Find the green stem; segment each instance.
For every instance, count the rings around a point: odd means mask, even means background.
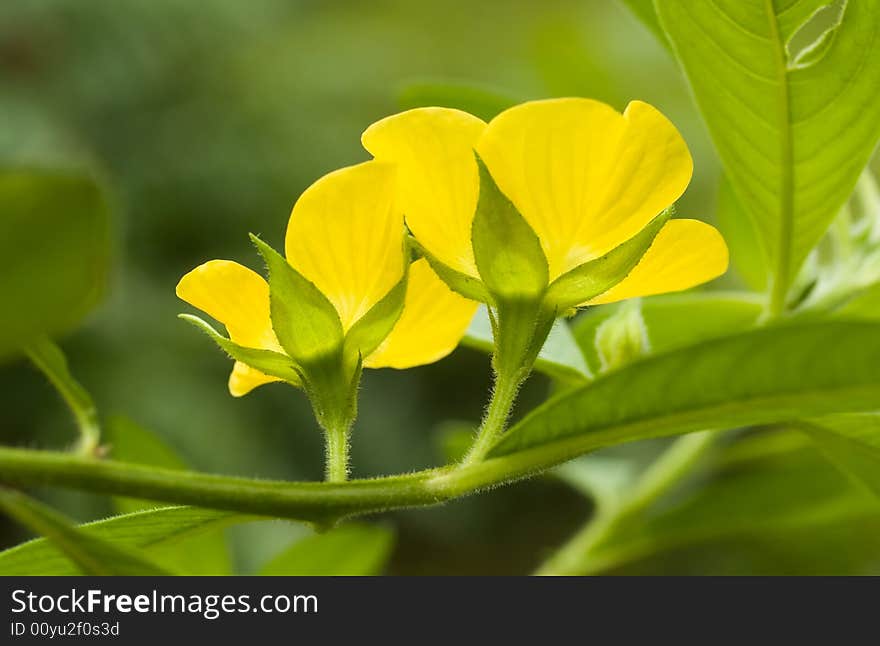
[[[44,337],[32,342],[24,348],[29,359],[47,378],[64,400],[73,415],[79,431],[79,439],[75,451],[86,456],[93,456],[97,454],[100,442],[100,425],[96,408],[90,395],[80,383],[70,373],[66,359],[60,348],[48,338]]]
[[[590,573],[593,569],[595,555],[618,528],[642,514],[657,500],[688,474],[697,462],[713,444],[718,433],[709,431],[680,437],[655,461],[629,493],[620,501],[604,508],[600,505],[598,514],[538,568],[536,575],[581,575]]]
[[[472,464],[426,470],[403,475],[335,483],[319,482],[281,482],[197,473],[109,461],[99,461],[64,453],[0,447],[0,482],[18,486],[58,486],[99,493],[233,511],[255,515],[326,523],[350,516],[395,509],[433,505],[530,476],[562,463],[580,454],[613,443],[620,435],[620,429],[615,428],[498,457],[492,457]],[[665,428],[658,424],[655,436],[680,432],[680,426]]]
[[[495,374],[495,381],[490,401],[474,442],[464,459],[462,464],[472,464],[482,460],[505,429],[519,389],[529,375],[541,349],[546,341],[556,317],[555,311],[547,310],[540,300],[527,299],[523,300],[499,300],[496,304],[494,314],[496,318],[493,328],[495,347],[492,363]]]
[[[325,479],[329,482],[343,482],[348,479],[349,471],[349,425],[341,425],[337,427],[325,430],[326,454]]]
[[[487,410],[474,442],[463,460],[463,464],[471,464],[483,460],[493,444],[503,432],[515,401],[518,390],[524,378],[508,377],[496,373],[495,384]]]

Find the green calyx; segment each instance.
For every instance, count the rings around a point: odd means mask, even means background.
[[[472,244],[477,268],[487,291],[496,300],[516,300],[538,299],[545,290],[549,281],[548,264],[537,235],[510,200],[502,193],[482,160],[477,156],[480,179],[479,198],[472,226]]]
[[[561,310],[579,306],[600,295],[624,279],[635,267],[650,247],[658,233],[670,218],[672,213],[672,208],[665,210],[658,215],[644,228],[634,236],[602,256],[581,265],[558,277],[548,288],[545,299]]]
[[[391,332],[403,311],[408,282],[408,246],[401,248],[404,272],[397,284],[363,316],[345,331],[336,308],[322,292],[276,251],[256,237],[251,237],[266,262],[269,271],[270,313],[273,328],[280,344],[295,364],[295,369],[308,396],[317,420],[324,431],[327,445],[327,479],[331,481],[347,480],[349,433],[357,413],[357,394],[364,358],[373,352]],[[268,359],[263,354],[257,359]]]

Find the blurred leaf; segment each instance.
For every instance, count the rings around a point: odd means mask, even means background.
[[[798,326],[790,325],[759,329],[648,358],[554,398],[531,412],[502,437],[488,455],[497,456],[534,448],[562,450],[572,453],[645,438],[666,436],[707,429],[721,429],[778,422],[827,414],[865,412],[874,409],[880,396],[880,346],[877,342],[880,325],[860,322],[831,322]]]
[[[323,533],[303,538],[268,563],[259,573],[264,576],[369,576],[381,574],[390,556],[394,541],[394,532],[386,527],[371,525],[348,524]]]
[[[827,529],[839,533],[838,545],[862,554],[862,564],[876,562],[880,546],[870,534],[859,534],[857,530],[865,521],[880,520],[880,506],[853,486],[833,468],[826,464],[809,445],[787,441],[794,433],[759,431],[735,443],[719,456],[715,467],[703,477],[705,481],[672,494],[642,521],[625,525],[608,537],[594,554],[592,571],[600,571],[637,561],[636,572],[653,572],[652,559],[660,566],[671,550],[693,549],[700,543],[715,552],[713,561],[722,562],[722,555],[736,536],[758,547],[763,540],[789,546],[792,536],[805,533],[807,537]],[[801,553],[786,563],[751,566],[748,545],[738,555],[738,573],[768,574],[783,566],[799,571],[813,571],[818,566],[834,572],[836,557],[822,554],[822,542],[801,539],[797,541]]]
[[[468,450],[473,443],[476,436],[476,423],[460,420],[450,420],[439,424],[433,435],[438,453],[446,463],[458,462],[464,458]]]
[[[405,85],[398,95],[398,105],[403,110],[421,107],[439,107],[456,108],[488,121],[501,112],[519,102],[516,98],[476,85],[446,82],[422,82]]]
[[[849,415],[831,416],[809,421],[799,426],[816,444],[832,463],[880,497],[880,413],[867,415]]]
[[[880,283],[867,287],[856,294],[842,306],[833,313],[836,318],[859,320],[873,320],[880,319]]]
[[[719,228],[730,250],[730,255],[733,266],[749,288],[763,293],[770,285],[771,271],[753,219],[743,208],[726,177],[722,177],[717,194],[717,210],[716,215]]]
[[[851,193],[880,136],[880,40],[874,36],[880,22],[880,0],[851,2],[812,0],[776,4],[762,0],[717,0],[713,2],[682,3],[678,0],[657,0],[655,5],[664,28],[683,67],[736,194],[754,221],[779,286],[773,293],[783,297],[807,255],[818,242]],[[799,56],[811,48],[815,55],[809,60]]]
[[[591,378],[591,372],[567,323],[561,319],[555,323],[534,367],[539,371],[565,381],[582,382]],[[462,341],[463,345],[491,353],[494,347],[492,329],[485,306],[481,305],[474,317]]]
[[[165,468],[186,470],[189,466],[161,438],[125,417],[115,417],[108,421],[105,434],[113,458],[119,461]],[[163,563],[174,562],[179,570],[192,574],[229,574],[231,567],[229,551],[225,535],[222,531],[213,531],[169,546],[163,550]],[[114,506],[119,513],[126,514],[156,508],[155,502],[119,497],[113,497]]]
[[[117,545],[80,529],[65,517],[42,504],[15,491],[0,488],[0,507],[9,515],[35,532],[43,535],[84,574],[97,576],[118,575],[140,576],[145,575],[164,575],[170,573],[134,551]],[[28,575],[36,574],[45,564],[31,560]]]
[[[630,10],[652,33],[664,47],[670,47],[667,37],[660,24],[654,5],[654,0],[621,0]]]
[[[651,352],[659,353],[699,343],[706,340],[741,332],[755,325],[763,310],[763,298],[759,295],[742,292],[691,292],[660,295],[641,299],[641,312],[647,331]],[[576,320],[572,327],[575,337],[590,365],[598,367],[601,363],[596,346],[596,335],[600,326],[625,307],[624,303],[589,309]]]
[[[561,465],[550,472],[575,490],[601,504],[613,503],[622,493],[626,488],[634,482],[638,473],[636,461],[619,457],[599,455],[587,455],[572,460]]]
[[[198,536],[203,533],[236,523],[249,522],[249,518],[235,513],[189,507],[169,507],[120,516],[79,526],[77,532],[101,543],[109,542],[121,549],[132,548],[144,550],[148,556],[164,565],[165,550]],[[6,576],[21,575],[73,575],[81,573],[71,558],[54,543],[43,537],[0,552],[0,575]]]
[[[158,436],[125,417],[118,416],[108,420],[105,436],[111,458],[118,461],[174,469],[184,470],[188,468],[185,462]],[[115,506],[120,513],[132,513],[155,505],[147,501],[119,497],[115,499]]]
[[[7,170],[0,170],[0,299],[3,315],[0,319],[0,356],[10,353],[39,335],[54,336],[68,331],[95,305],[104,289],[108,266],[109,244],[109,214],[107,205],[96,183],[86,176],[34,170]]]

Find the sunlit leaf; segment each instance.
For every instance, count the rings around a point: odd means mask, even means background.
[[[833,322],[758,329],[645,359],[556,397],[531,412],[496,443],[489,456],[498,456],[530,449],[584,451],[615,443],[709,429],[718,429],[778,422],[835,413],[867,412],[875,409],[880,395],[880,346],[877,342],[880,324],[852,322]]]
[[[711,2],[681,2],[677,0],[657,0],[655,4],[663,27],[688,78],[737,197],[753,219],[774,274],[777,307],[805,259],[848,198],[880,137],[880,37],[880,0],[841,1],[815,0],[772,2],[761,0],[718,0]]]

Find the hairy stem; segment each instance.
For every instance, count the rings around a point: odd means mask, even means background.
[[[349,469],[349,425],[340,425],[334,428],[325,429],[326,453],[325,478],[327,482],[343,482],[348,479]]]
[[[718,433],[708,431],[680,437],[657,459],[622,500],[605,508],[600,505],[597,515],[592,519],[538,568],[536,575],[581,575],[590,573],[593,569],[594,556],[617,529],[640,515],[691,471],[693,467],[712,445]]]
[[[496,374],[493,392],[484,417],[473,444],[463,460],[463,464],[471,464],[481,461],[504,430],[514,404],[518,390],[523,380],[522,378],[507,378],[500,374]]]

